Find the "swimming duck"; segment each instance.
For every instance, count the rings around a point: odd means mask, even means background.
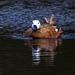
[[[56,26],[52,25],[56,22],[55,21],[53,17],[55,15],[52,14],[50,18],[46,19],[48,18],[45,18],[46,23],[41,24],[39,21],[40,20],[33,20],[33,22],[32,27],[27,30],[24,35],[24,37],[28,37],[39,38],[59,38],[57,37],[61,34],[59,33],[63,33],[62,32],[61,28],[59,28],[59,31]]]

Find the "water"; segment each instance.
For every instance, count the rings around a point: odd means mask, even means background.
[[[75,59],[74,61],[75,55],[75,39],[15,39],[3,38],[4,37],[0,38],[0,75],[51,75],[49,74],[56,75],[74,75],[75,73]]]
[[[75,55],[75,15],[75,11],[74,0],[70,1],[70,0],[49,0],[12,0],[14,1],[8,0],[0,0],[0,75],[51,75],[75,75],[75,59],[74,61]],[[44,23],[43,20],[44,18],[49,16],[50,14],[54,14],[55,20],[56,20],[56,24],[55,25],[59,28],[60,26],[63,31],[63,33],[61,34],[59,39],[40,39],[24,38],[24,34],[27,29],[31,27],[32,21],[32,20],[37,19],[42,23],[40,24]]]
[[[8,0],[2,0],[4,1],[0,1],[0,35],[12,35],[16,36],[18,34],[22,36],[25,31],[30,27],[31,27],[32,21],[32,20],[36,19],[40,21],[42,25],[42,23],[44,23],[43,21],[45,17],[47,17],[52,14],[54,14],[55,19],[56,21],[56,25],[58,28],[61,27],[63,31],[73,33],[71,32],[75,32],[75,13],[74,6],[75,8],[74,3],[75,1],[73,0],[72,1],[68,0],[64,1],[66,0],[61,1],[63,0],[42,0],[44,1],[40,0],[12,0],[14,1]]]

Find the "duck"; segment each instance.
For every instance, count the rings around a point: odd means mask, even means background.
[[[59,29],[55,26],[54,25],[55,21],[56,22],[54,17],[53,19],[54,15],[52,13],[51,17],[47,18],[45,18],[45,23],[41,24],[39,20],[33,20],[32,23],[32,27],[28,29],[27,30],[24,34],[24,37],[28,37],[39,38],[58,38],[63,31],[62,31],[60,27]]]

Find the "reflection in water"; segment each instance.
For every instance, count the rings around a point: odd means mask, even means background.
[[[33,62],[34,65],[38,65],[40,61],[40,49],[38,48],[32,48],[32,50]]]
[[[25,42],[28,41],[27,42],[30,46],[31,48],[32,46],[32,53],[33,61],[33,65],[37,65],[41,63],[45,63],[46,65],[50,66],[54,66],[54,58],[56,54],[57,54],[56,49],[57,46],[61,46],[61,39],[32,39],[34,40],[25,40]],[[43,61],[44,62],[42,62],[42,61]]]

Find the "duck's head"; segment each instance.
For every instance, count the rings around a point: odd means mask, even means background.
[[[35,30],[39,29],[41,25],[39,21],[40,20],[33,20],[32,29]]]

